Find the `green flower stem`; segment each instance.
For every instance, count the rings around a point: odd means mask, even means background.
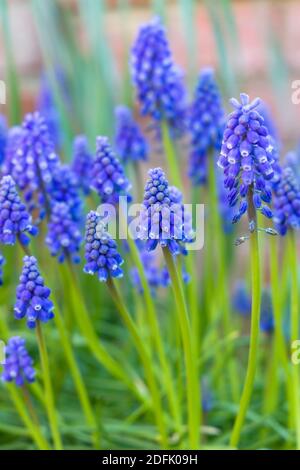
[[[280,237],[271,237],[269,241],[270,253],[270,280],[273,311],[274,313],[274,338],[273,353],[271,359],[274,366],[270,365],[269,383],[265,386],[264,409],[264,414],[271,415],[275,410],[278,403],[279,393],[279,387],[277,369],[278,362],[282,366],[285,376],[286,393],[287,399],[290,404],[289,409],[289,414],[292,415],[293,403],[293,398],[291,394],[291,376],[288,357],[283,334],[282,315],[282,291],[279,276],[279,265],[278,261],[279,253],[279,248],[278,246]],[[275,367],[276,371],[273,370]]]
[[[223,229],[219,211],[219,207],[216,177],[215,158],[215,154],[209,154],[209,186],[210,206],[209,215],[211,218],[211,232],[210,234],[211,240],[215,240],[216,252],[216,259],[219,260],[218,265],[215,267],[217,271],[218,279],[216,283],[219,296],[219,309],[223,314],[224,335],[228,336],[232,331],[232,320],[230,317],[231,306],[230,305],[228,281],[228,273],[226,267],[228,263],[226,257],[227,252],[226,249]],[[232,343],[229,343],[227,352],[228,356],[228,368],[232,399],[237,403],[239,399],[239,384],[236,363],[234,359],[234,352]],[[212,295],[212,292],[210,292],[210,299]]]
[[[27,428],[32,437],[36,444],[39,450],[49,450],[50,448],[48,443],[42,434],[39,427],[26,412],[26,406],[19,392],[16,388],[14,384],[7,384],[8,389],[12,400],[17,411],[24,424]]]
[[[95,449],[99,449],[100,441],[100,435],[99,430],[86,388],[80,371],[75,357],[73,351],[64,322],[62,318],[58,312],[56,307],[56,313],[54,318],[60,337],[61,341],[70,370],[77,392],[86,420],[87,424],[93,429],[93,442]]]
[[[200,423],[202,422],[201,415],[201,400],[200,381],[197,372],[197,362],[193,351],[192,336],[188,312],[184,296],[183,286],[173,258],[167,247],[162,248],[163,253],[171,279],[172,287],[177,309],[178,321],[179,321],[184,353],[187,378],[187,391],[188,413],[189,444],[191,449],[198,449],[200,445]]]
[[[197,280],[196,261],[196,257],[193,256],[194,252],[190,252],[186,258],[186,264],[187,270],[190,276],[190,279],[186,287],[187,291],[187,295],[188,303],[190,310],[191,314],[191,318],[192,336],[194,353],[198,361],[200,355],[201,337],[202,331],[201,318],[201,314],[198,303],[199,295],[197,291]]]
[[[180,406],[175,391],[170,366],[167,360],[162,338],[160,325],[159,325],[155,308],[144,269],[135,241],[134,241],[129,234],[128,240],[130,251],[134,264],[137,268],[141,282],[146,308],[149,325],[151,333],[151,338],[155,345],[160,363],[162,368],[162,373],[170,408],[175,424],[177,431],[181,431],[182,421]]]
[[[169,169],[171,183],[177,187],[178,189],[182,190],[183,187],[180,175],[180,171],[174,146],[171,140],[168,126],[166,122],[163,122],[161,126],[163,144],[166,157]]]
[[[57,413],[55,407],[53,392],[50,375],[49,360],[47,349],[45,343],[41,326],[40,321],[37,321],[36,328],[36,333],[40,356],[43,376],[45,391],[45,405],[46,405],[49,422],[54,442],[55,450],[62,450],[62,443],[57,420]]]
[[[243,425],[252,394],[254,383],[257,364],[259,333],[260,310],[261,290],[259,252],[258,233],[256,229],[250,236],[251,275],[252,281],[252,302],[251,321],[250,344],[246,377],[237,415],[234,425],[230,441],[230,445],[233,447],[237,447],[240,439],[241,430]],[[255,207],[253,205],[253,194],[250,189],[248,197],[248,213],[249,221],[253,221],[257,224]]]
[[[299,338],[299,303],[298,280],[297,255],[297,246],[295,234],[293,230],[290,230],[288,234],[289,263],[291,271],[291,339],[291,343]],[[296,433],[296,445],[298,450],[300,450],[300,404],[299,395],[300,387],[298,366],[292,364],[292,379],[293,391],[294,405],[293,410]]]
[[[156,382],[155,376],[152,367],[152,363],[151,359],[135,325],[112,279],[110,277],[107,282],[108,287],[113,300],[128,330],[131,335],[141,359],[148,385],[152,395],[154,412],[158,428],[160,432],[161,444],[166,449],[168,445],[167,442],[167,435],[163,412],[160,395]]]
[[[87,342],[88,346],[95,357],[112,375],[120,380],[134,393],[137,398],[144,403],[146,399],[143,393],[141,393],[140,389],[132,379],[117,362],[106,350],[102,345],[96,334],[81,294],[81,291],[76,272],[75,272],[70,262],[66,268],[63,264],[60,268],[63,275],[67,277],[70,286],[73,286],[69,291],[73,310],[76,320],[81,331]]]

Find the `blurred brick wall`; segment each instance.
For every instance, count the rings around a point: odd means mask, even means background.
[[[238,33],[239,42],[231,45],[229,50],[230,62],[243,83],[243,88],[252,95],[259,94],[270,103],[284,134],[294,140],[299,133],[298,122],[300,115],[300,106],[291,105],[291,80],[300,79],[300,30],[299,26],[300,10],[300,0],[286,0],[282,1],[270,0],[232,0]],[[35,29],[29,0],[9,0],[9,8],[14,50],[21,81],[25,108],[32,107],[33,100],[42,64],[41,55],[38,39]],[[168,32],[176,61],[184,68],[191,63],[196,71],[205,65],[218,66],[218,53],[209,16],[201,1],[197,2],[194,24],[194,38],[193,57],[189,57],[185,32],[177,1],[166,1],[167,9]],[[123,16],[115,6],[117,2],[112,0],[106,14],[106,36],[113,51],[117,65],[121,68],[126,65],[127,60],[124,45],[124,25],[125,27],[129,45],[134,38],[139,25],[151,17],[150,2],[142,1],[131,2],[137,6],[132,9],[125,25]],[[289,77],[287,83],[283,83],[283,90],[286,94],[286,108],[283,110],[276,108],[276,102],[268,73],[268,69],[272,59],[268,45],[269,35],[272,28],[279,37],[279,42],[289,69]],[[75,23],[78,27],[78,36],[84,44],[84,33],[80,27],[77,15],[76,0],[59,0],[63,7],[72,9]],[[5,74],[5,62],[2,39],[0,33],[0,80]],[[222,10],[219,14],[222,21]]]

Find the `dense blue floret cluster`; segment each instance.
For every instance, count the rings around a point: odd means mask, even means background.
[[[270,141],[268,130],[264,124],[264,120],[256,109],[260,102],[258,98],[250,103],[248,95],[241,94],[241,104],[235,98],[231,99],[231,103],[236,110],[229,115],[223,138],[218,165],[224,169],[225,181],[225,186],[228,190],[228,196],[229,204],[233,207],[239,203],[238,211],[233,218],[233,223],[237,222],[248,209],[248,195],[251,194],[254,206],[256,210],[260,210],[262,214],[269,218],[272,218],[272,211],[265,203],[271,203],[272,195],[270,184],[277,172],[277,162],[273,154],[273,147]]]
[[[132,78],[137,91],[137,97],[140,103],[142,114],[151,116],[156,121],[166,120],[170,130],[174,137],[181,135],[185,125],[184,123],[186,115],[185,104],[185,90],[182,78],[182,74],[175,65],[173,59],[170,49],[165,30],[158,18],[156,18],[140,28],[136,41],[132,49],[131,62]]]
[[[36,328],[36,321],[47,322],[54,317],[53,310],[53,303],[49,298],[51,291],[49,288],[44,285],[44,281],[39,271],[36,258],[32,256],[24,256],[22,273],[19,279],[19,284],[16,291],[17,299],[14,308],[15,318],[19,320],[26,317],[28,328]]]
[[[7,175],[2,178],[0,184],[0,242],[9,245],[14,245],[18,239],[22,244],[27,245],[30,241],[29,235],[35,236],[38,232],[38,228],[32,225],[31,217],[28,213],[17,192],[16,186],[11,176]]]
[[[73,150],[73,159],[71,167],[78,180],[79,185],[84,195],[88,195],[90,192],[90,180],[92,164],[93,159],[88,147],[88,143],[87,138],[83,135],[79,135],[74,139]]]
[[[191,149],[189,165],[189,175],[194,184],[202,184],[207,181],[208,167],[208,157],[210,152],[220,152],[221,145],[225,122],[220,92],[216,83],[212,69],[204,69],[200,75],[193,102],[189,114],[189,129],[191,136]]]
[[[96,155],[93,162],[91,174],[91,186],[98,194],[102,202],[116,204],[118,201],[119,196],[127,196],[130,200],[129,191],[131,186],[118,159],[116,157],[106,137],[98,137],[96,144]]]
[[[289,167],[285,167],[282,172],[280,180],[274,186],[274,215],[273,219],[276,228],[281,235],[285,235],[288,229],[300,229],[300,186],[293,170]]]
[[[5,363],[3,367],[3,372],[1,377],[3,381],[8,382],[14,382],[18,386],[23,386],[26,382],[31,383],[35,381],[35,371],[33,367],[33,361],[28,352],[25,345],[25,339],[15,336],[10,338],[7,345],[5,349],[6,353],[6,359]]]
[[[80,259],[79,252],[82,239],[80,229],[77,224],[72,218],[69,207],[66,203],[60,202],[62,203],[55,203],[52,208],[50,219],[48,225],[48,233],[45,241],[52,255],[58,257],[58,261],[61,262],[68,258],[75,263],[79,263]]]
[[[116,117],[116,132],[115,143],[117,152],[121,160],[125,163],[132,161],[146,160],[148,156],[148,145],[145,138],[142,133],[140,128],[134,119],[131,110],[124,106],[118,106],[115,113]]]
[[[53,173],[51,184],[49,188],[49,197],[51,209],[52,211],[52,206],[58,202],[63,202],[69,207],[69,211],[73,221],[77,222],[82,221],[83,215],[83,204],[81,199],[80,194],[79,182],[77,177],[68,164],[59,164]]]
[[[50,137],[48,127],[43,117],[37,112],[26,115],[23,123],[21,132],[15,132],[14,141],[10,146],[8,160],[5,166],[15,181],[19,189],[23,192],[24,200],[28,208],[29,212],[33,214],[34,219],[40,219],[45,215],[45,211],[47,207],[48,191],[52,181],[53,173],[59,164],[59,160],[54,148],[54,144]],[[12,155],[12,149],[14,149],[14,153]]]
[[[101,217],[96,212],[92,211],[87,215],[86,224],[85,247],[85,254],[86,264],[83,271],[89,274],[97,274],[100,281],[105,282],[111,277],[118,278],[123,276],[123,272],[120,266],[123,264],[123,260],[118,251],[116,242],[109,235],[101,221]]]
[[[143,204],[144,208],[141,212],[140,221],[140,238],[146,241],[146,246],[149,251],[154,250],[159,243],[163,247],[167,247],[173,255],[186,254],[185,243],[193,241],[194,235],[191,225],[191,220],[190,215],[185,212],[182,202],[182,194],[175,188],[170,188],[162,168],[155,168],[148,171],[149,177],[146,184]]]

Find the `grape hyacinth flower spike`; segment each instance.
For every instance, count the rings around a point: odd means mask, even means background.
[[[222,145],[218,164],[224,171],[225,178],[224,183],[228,191],[228,199],[230,206],[234,207],[239,204],[238,210],[233,217],[232,223],[238,222],[246,212],[248,214],[250,236],[241,237],[240,242],[250,239],[251,275],[252,295],[250,343],[247,370],[243,390],[230,441],[231,446],[236,447],[239,441],[243,425],[249,405],[253,389],[257,364],[257,353],[259,344],[261,283],[260,276],[260,262],[257,221],[257,209],[266,217],[272,218],[272,211],[266,204],[270,203],[272,198],[271,184],[277,174],[278,165],[273,151],[268,130],[264,124],[264,120],[257,110],[261,100],[257,98],[251,102],[248,95],[240,94],[241,102],[232,97],[230,101],[235,110],[229,115],[223,137]]]
[[[161,168],[155,168],[148,171],[149,177],[146,184],[145,189],[143,205],[144,208],[141,213],[140,222],[140,238],[146,240],[146,248],[150,251],[154,250],[158,244],[162,247],[168,248],[172,255],[187,254],[185,243],[192,242],[194,238],[189,216],[185,213],[181,193],[175,188],[169,189],[169,185],[164,172]]]
[[[125,106],[118,106],[115,111],[116,123],[116,132],[115,143],[117,152],[122,162],[126,163],[130,161],[132,162],[143,161],[147,160],[148,156],[148,145],[145,138],[142,133],[140,128],[134,120],[131,110]]]
[[[191,139],[191,150],[189,162],[189,176],[195,185],[206,183],[208,172],[208,160],[210,152],[220,152],[221,145],[225,122],[221,96],[212,69],[206,68],[201,72],[192,105],[189,111],[189,116],[188,120]]]
[[[197,371],[191,338],[191,328],[181,279],[174,258],[180,254],[186,254],[185,243],[190,241],[190,225],[185,220],[181,194],[176,188],[169,189],[169,185],[162,168],[155,168],[148,171],[149,177],[146,184],[143,204],[144,208],[141,212],[140,223],[140,238],[146,240],[146,247],[150,252],[160,245],[165,259],[176,303],[177,314],[181,332],[184,351],[187,377],[187,388],[189,441],[191,448],[196,449],[199,445],[199,437],[201,417],[201,411],[200,407],[201,395],[197,378]]]
[[[241,94],[241,104],[234,97],[230,101],[235,110],[229,115],[224,133],[218,165],[224,170],[225,179],[224,184],[228,191],[228,197],[229,205],[233,207],[239,203],[239,207],[233,218],[232,222],[236,224],[248,210],[250,230],[256,229],[255,213],[257,209],[268,218],[272,218],[272,211],[266,204],[271,202],[272,194],[270,185],[277,169],[277,163],[272,154],[268,130],[264,124],[264,120],[257,110],[261,99],[257,98],[251,102],[247,94]]]
[[[93,161],[91,176],[91,186],[98,194],[102,202],[106,203],[117,204],[119,196],[126,196],[130,200],[129,192],[131,185],[126,177],[122,166],[112,150],[106,137],[97,137],[96,144],[96,155]]]
[[[79,185],[82,191],[85,196],[89,195],[90,191],[90,180],[92,164],[93,159],[88,147],[88,143],[87,138],[83,135],[79,135],[74,139],[73,150],[73,159],[71,167],[78,180]]]
[[[51,184],[49,188],[50,214],[53,206],[58,202],[67,204],[69,208],[70,214],[74,222],[83,222],[83,204],[80,195],[79,188],[79,180],[74,172],[68,164],[59,164],[53,172]]]
[[[138,101],[140,102],[142,114],[150,116],[157,124],[165,120],[173,137],[181,136],[185,126],[185,90],[182,78],[182,73],[174,63],[165,30],[159,18],[156,18],[141,27],[131,52],[131,70],[133,82],[136,88]]]
[[[19,320],[26,317],[28,328],[35,328],[38,321],[46,323],[54,317],[53,310],[53,303],[49,298],[51,291],[44,283],[44,280],[39,271],[36,258],[32,256],[25,256],[23,260],[23,268],[22,273],[19,279],[19,284],[16,293],[17,299],[14,308],[15,318]]]
[[[62,203],[55,203],[52,208],[50,218],[48,225],[48,233],[45,241],[52,255],[57,257],[59,262],[61,263],[68,257],[72,262],[76,263],[80,262],[79,250],[82,239],[80,229],[77,223],[72,220],[72,218],[69,206],[65,203],[61,202]]]
[[[28,245],[30,241],[29,235],[35,236],[38,232],[38,228],[32,225],[31,217],[27,212],[25,204],[23,204],[17,192],[15,183],[11,176],[7,175],[2,178],[0,184],[0,242],[9,245],[14,245],[18,239],[22,245]]]
[[[11,157],[10,162],[7,162],[11,175],[14,179],[18,188],[22,191],[26,205],[29,211],[37,221],[44,217],[46,212],[49,208],[48,194],[49,186],[52,180],[53,172],[60,162],[55,151],[54,144],[50,136],[48,127],[43,117],[37,112],[34,113],[26,115],[22,125],[22,132],[20,132],[15,142],[14,149],[14,153]]]
[[[22,387],[26,383],[33,383],[35,380],[35,371],[33,367],[33,361],[28,352],[25,345],[25,339],[18,336],[15,336],[10,338],[7,345],[5,349],[6,353],[6,359],[3,368],[3,372],[1,377],[4,382],[15,382],[16,386]]]
[[[106,282],[111,277],[118,278],[123,276],[123,272],[120,266],[123,264],[123,260],[119,253],[118,253],[116,241],[111,238],[107,231],[105,231],[105,227],[101,221],[101,217],[96,212],[92,211],[87,215],[86,224],[85,247],[85,254],[86,264],[83,271],[92,275],[97,274],[98,278],[101,282]]]
[[[274,196],[274,215],[273,220],[276,228],[281,236],[285,235],[290,228],[292,230],[300,228],[300,185],[292,168],[287,165],[282,171],[281,179],[273,186]]]

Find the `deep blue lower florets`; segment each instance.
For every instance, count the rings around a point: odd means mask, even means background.
[[[17,299],[14,307],[15,319],[21,319],[26,316],[28,328],[35,328],[37,321],[47,322],[54,317],[53,310],[53,303],[49,298],[51,291],[49,288],[44,285],[44,281],[38,269],[36,257],[31,256],[25,256],[22,273],[19,279],[20,281],[16,291]]]
[[[288,229],[300,229],[300,186],[293,170],[289,167],[285,167],[282,172],[280,180],[274,186],[274,216],[273,218],[275,227],[281,235],[285,235]]]
[[[3,381],[8,382],[14,382],[18,386],[23,386],[26,382],[31,383],[35,381],[35,371],[33,367],[33,361],[26,349],[25,343],[25,339],[16,336],[9,339],[8,343],[5,349],[6,354],[6,358],[5,362],[3,366],[3,372],[1,377]]]
[[[50,251],[52,256],[57,256],[59,262],[63,262],[67,257],[75,263],[79,263],[80,259],[79,252],[82,239],[80,230],[77,223],[72,220],[72,218],[69,206],[65,203],[55,203],[51,210],[50,220],[48,226],[48,233],[45,241]]]
[[[31,217],[28,213],[17,192],[15,183],[11,176],[7,175],[2,178],[0,185],[0,242],[9,245],[14,245],[18,239],[22,244],[27,245],[30,241],[29,235],[36,235],[38,231],[36,227],[32,225]]]
[[[116,241],[111,238],[101,221],[101,217],[96,212],[92,211],[87,215],[86,224],[85,247],[85,254],[86,264],[83,271],[89,274],[98,274],[98,279],[102,282],[106,282],[109,277],[118,278],[123,276],[123,272],[120,266],[123,264],[123,260],[119,253],[118,253]]]

